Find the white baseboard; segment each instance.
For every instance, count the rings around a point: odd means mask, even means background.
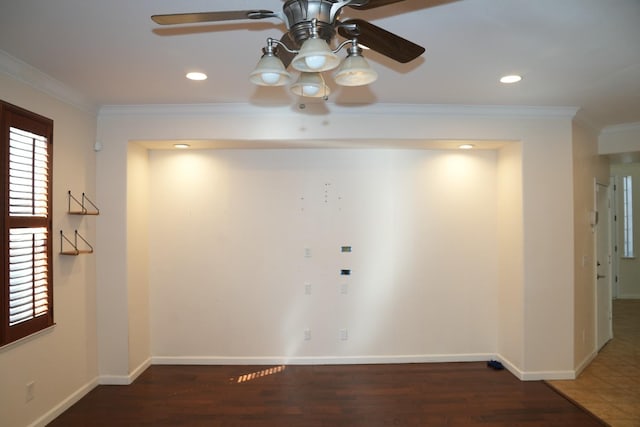
[[[228,357],[206,356],[153,356],[150,364],[157,365],[284,365],[316,365],[349,364],[388,364],[411,363],[431,363],[488,361],[494,358],[494,354],[464,354],[446,355],[399,355],[377,356],[355,356],[339,357],[335,356],[303,357]]]
[[[92,390],[99,384],[98,377],[90,381],[78,389],[35,421],[27,427],[44,427],[72,406]]]
[[[523,371],[510,361],[500,355],[497,355],[497,359],[501,361],[507,370],[508,370],[515,376],[522,381],[556,380],[567,380],[576,378],[576,372],[571,370],[563,371]]]
[[[128,385],[132,383],[131,378],[127,375],[101,375],[99,378],[99,385]]]
[[[520,379],[524,381],[556,380],[571,380],[575,379],[575,371],[567,370],[565,371],[534,371],[524,372]]]
[[[143,372],[151,365],[151,358],[149,358],[132,371],[132,373],[126,376],[100,376],[95,378],[79,388],[61,402],[31,424],[27,427],[44,427],[72,406],[99,385],[129,385]]]
[[[152,360],[150,356],[149,358],[142,362],[138,367],[133,370],[129,376],[132,382],[136,380],[140,374],[142,374],[151,364]]]
[[[500,355],[496,355],[495,359],[500,361],[506,369],[510,372],[516,377],[521,380],[523,380],[524,374],[517,366],[507,359]]]
[[[581,373],[596,357],[598,353],[595,350],[594,352],[588,355],[577,367],[575,371],[575,377],[570,379],[576,379]]]
[[[152,358],[148,358],[137,367],[128,375],[103,375],[99,376],[99,385],[129,385],[135,381],[135,379],[151,365]]]
[[[151,365],[302,365],[355,364],[385,364],[418,363],[472,362],[495,360],[501,361],[507,370],[522,381],[527,381],[561,379],[575,379],[575,371],[539,371],[527,372],[522,370],[505,358],[499,355],[487,353],[479,353],[477,354],[454,354],[367,356],[336,357],[332,356],[320,357],[242,357],[195,356],[154,356],[151,360]]]

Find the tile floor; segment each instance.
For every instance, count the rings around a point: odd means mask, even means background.
[[[613,300],[613,328],[614,338],[605,346],[594,360],[580,375],[576,380],[566,381],[549,381],[549,384],[609,424],[614,427],[640,427],[640,300]]]

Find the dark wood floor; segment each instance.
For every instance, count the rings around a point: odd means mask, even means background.
[[[496,371],[487,367],[485,363],[440,363],[430,364],[286,366],[278,367],[256,366],[151,366],[131,386],[99,386],[48,426],[304,426],[367,426],[559,426],[601,426],[605,424],[560,395],[544,382],[521,382],[505,370]]]

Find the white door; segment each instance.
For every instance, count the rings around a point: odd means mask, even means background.
[[[611,288],[612,284],[611,277],[611,229],[610,214],[611,208],[609,187],[598,183],[595,184],[596,199],[596,206],[597,218],[595,228],[596,266],[596,320],[597,350],[599,351],[612,337],[612,295]]]

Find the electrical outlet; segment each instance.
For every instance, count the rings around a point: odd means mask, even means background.
[[[27,403],[35,398],[35,381],[32,381],[26,384],[26,395],[25,397]]]
[[[305,282],[304,285],[304,291],[305,295],[311,295],[312,293],[312,287],[311,283],[307,282]]]
[[[306,341],[310,341],[311,339],[311,330],[309,329],[305,329],[304,332],[304,340]]]
[[[348,340],[348,330],[345,328],[341,329],[340,328],[339,335],[340,340],[344,341]]]

